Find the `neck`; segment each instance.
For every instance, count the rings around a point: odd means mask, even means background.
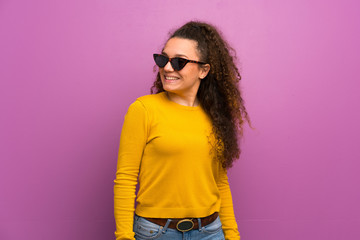
[[[169,100],[181,105],[195,107],[199,105],[200,104],[198,99],[196,95],[181,95],[174,93],[165,91],[167,96]]]

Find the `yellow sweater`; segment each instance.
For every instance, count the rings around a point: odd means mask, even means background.
[[[116,225],[116,240],[134,240],[133,223],[133,213],[143,217],[166,218],[205,217],[218,210],[226,240],[239,240],[240,238],[233,210],[232,198],[228,182],[227,173],[218,161],[213,160],[210,151],[209,137],[212,128],[211,121],[200,106],[196,107],[183,106],[167,99],[165,92],[149,95],[138,98],[129,108],[125,118],[121,134],[117,169],[114,190],[114,206]],[[134,210],[135,193],[137,182],[139,178],[139,188],[136,200],[138,204]]]

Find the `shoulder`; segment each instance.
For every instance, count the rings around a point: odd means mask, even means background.
[[[155,102],[156,103],[162,101],[163,99],[164,92],[159,92],[161,93],[153,94],[145,95],[137,98],[136,100],[141,102],[145,104],[150,104]]]
[[[146,109],[153,109],[153,108],[164,104],[164,92],[159,92],[161,93],[145,95],[140,97],[136,99],[135,103],[141,104]]]
[[[154,94],[146,95],[139,97],[133,102],[131,103],[129,107],[126,115],[132,116],[136,119],[143,118],[152,119],[152,116],[157,115],[157,114],[164,104],[164,93],[157,93],[159,94]]]
[[[134,102],[131,103],[128,109],[128,112],[145,112],[147,113],[152,112],[156,109],[162,108],[160,107],[164,105],[165,102],[164,99],[165,96],[163,91],[161,93],[145,95],[137,98]]]

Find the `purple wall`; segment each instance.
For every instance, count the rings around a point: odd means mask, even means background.
[[[243,240],[319,240],[360,239],[360,195],[359,186],[360,134],[359,91],[360,21],[358,1],[325,0],[223,1],[218,0],[178,1],[52,0],[15,1],[1,0],[0,6],[0,240],[43,240],[113,239],[114,226],[112,193],[122,121],[127,108],[136,97],[147,94],[154,78],[152,54],[160,50],[169,30],[191,19],[211,21],[219,27],[238,53],[243,77],[242,87],[255,130],[247,128],[242,145],[242,156],[230,173],[235,212]]]

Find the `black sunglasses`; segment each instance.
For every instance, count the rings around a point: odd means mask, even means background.
[[[157,66],[161,68],[165,67],[165,66],[170,60],[171,65],[174,70],[179,71],[184,68],[186,64],[190,62],[191,63],[206,64],[206,63],[198,61],[190,60],[184,58],[178,57],[170,58],[164,55],[158,54],[153,54],[154,59]]]

